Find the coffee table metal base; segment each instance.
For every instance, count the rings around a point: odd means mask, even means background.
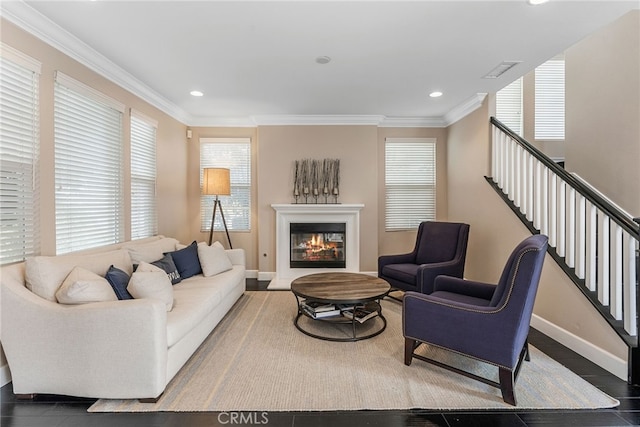
[[[380,305],[377,302],[378,308],[378,314],[374,317],[367,320],[363,323],[358,322],[355,318],[349,319],[339,316],[315,319],[305,314],[300,306],[300,302],[298,299],[298,313],[294,321],[294,324],[299,331],[311,337],[327,341],[346,342],[353,342],[371,338],[377,336],[385,330],[387,325],[387,320],[382,314]],[[316,322],[330,324],[351,324],[352,328],[352,336],[350,337],[339,338],[323,335],[313,333],[305,329],[301,326],[299,321],[301,317],[308,319],[311,322]],[[370,322],[375,322],[382,324],[372,332],[365,335],[358,335],[359,326],[363,326],[366,324],[370,324]],[[379,318],[382,322],[376,322]]]

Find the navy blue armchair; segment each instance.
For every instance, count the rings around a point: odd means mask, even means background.
[[[415,247],[411,253],[396,255],[386,255],[378,257],[378,277],[384,279],[395,289],[407,291],[414,291],[427,294],[432,292],[435,278],[439,275],[444,275],[463,278],[469,230],[469,225],[462,223],[427,221],[420,224],[418,229]]]
[[[403,303],[403,334],[405,338],[404,363],[410,365],[413,357],[470,377],[501,389],[503,401],[516,406],[514,387],[523,360],[530,360],[527,339],[532,312],[547,245],[547,236],[535,235],[526,239],[517,246],[508,260],[497,285],[441,276],[436,279],[433,293],[426,295],[414,292],[406,292]],[[450,350],[498,367],[499,383],[459,369],[416,353],[417,348],[423,343]]]

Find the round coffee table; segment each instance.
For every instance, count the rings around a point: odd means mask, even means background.
[[[319,273],[302,276],[292,281],[291,290],[296,298],[298,306],[298,312],[294,322],[297,329],[309,336],[320,339],[332,341],[351,342],[371,338],[378,335],[385,330],[387,322],[383,315],[380,300],[386,296],[391,288],[388,282],[377,277],[359,273],[337,272],[335,273]],[[317,321],[340,324],[352,324],[352,336],[343,338],[326,336],[310,332],[301,326],[299,321],[303,316]],[[379,318],[381,325],[372,332],[362,335],[358,334],[358,326],[374,321]]]

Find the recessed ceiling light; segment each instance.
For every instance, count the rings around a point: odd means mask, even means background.
[[[190,92],[191,95],[197,97],[202,97],[203,95],[204,94],[200,91],[194,90]]]
[[[547,2],[549,0],[528,0],[528,3],[531,5],[537,5],[542,4]]]
[[[440,91],[434,91],[429,94],[430,97],[435,98],[442,96],[444,94]]]
[[[315,59],[315,61],[316,63],[321,64],[326,64],[330,62],[331,60],[331,58],[327,56],[320,56]]]

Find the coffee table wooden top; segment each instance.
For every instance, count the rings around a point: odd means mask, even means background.
[[[294,279],[291,284],[291,290],[296,295],[321,302],[336,303],[357,303],[375,300],[383,297],[390,291],[390,284],[384,280],[374,276],[359,273],[339,272],[334,273],[319,273],[307,275]]]

